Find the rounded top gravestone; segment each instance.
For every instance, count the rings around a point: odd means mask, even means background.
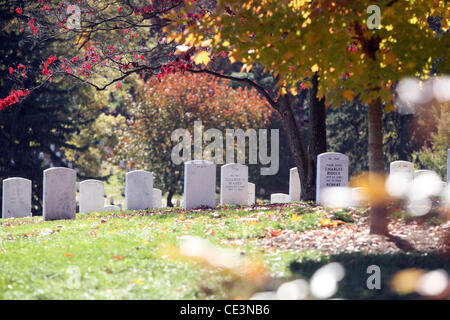
[[[23,178],[15,177],[3,180],[2,214],[2,218],[14,218],[31,217],[31,194],[32,184],[31,180]]]
[[[84,180],[79,185],[79,204],[80,208],[79,209],[80,213],[102,212],[104,207],[104,182],[97,180]]]
[[[148,209],[152,208],[153,186],[153,173],[148,171],[140,170],[136,170],[127,173],[125,177],[126,177],[126,181],[125,194],[126,210],[135,210]]]
[[[237,163],[227,164],[221,167],[221,178],[220,203],[224,205],[224,204],[235,205],[248,205],[248,167],[244,165]]]
[[[400,160],[399,161],[395,161],[390,163],[390,173],[391,175],[396,174],[394,175],[400,174],[406,178],[411,179],[413,179],[414,175],[414,165],[412,162]]]
[[[185,162],[184,177],[184,209],[186,210],[198,208],[203,206],[212,208],[215,207],[216,177],[216,166],[213,162],[205,160],[193,160]]]
[[[321,204],[321,194],[323,189],[333,187],[346,187],[348,184],[348,174],[349,158],[345,155],[341,153],[333,152],[327,152],[319,155],[317,161],[317,168],[316,191],[316,202]]]
[[[44,220],[74,219],[76,214],[76,171],[72,169],[61,167],[55,167],[44,170],[43,207],[43,214]]]

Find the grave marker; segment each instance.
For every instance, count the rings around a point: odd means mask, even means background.
[[[276,194],[271,194],[270,199],[271,204],[280,204],[289,203],[290,201],[290,197],[288,194],[280,193],[274,193]]]
[[[301,190],[301,186],[300,179],[298,174],[298,170],[296,167],[290,169],[289,190],[290,202],[296,202],[300,201]]]
[[[76,214],[76,171],[72,169],[60,167],[56,167],[44,170],[43,187],[43,216],[45,220],[74,219]]]
[[[125,177],[126,181],[125,194],[126,210],[133,210],[148,209],[152,208],[153,181],[153,173],[147,171],[141,170],[135,170],[127,173]]]
[[[162,190],[155,188],[153,188],[153,208],[157,209],[162,208]]]
[[[248,191],[248,167],[244,165],[237,163],[238,164],[232,163],[234,164],[226,164],[221,167],[221,180],[220,199],[220,203],[223,205],[227,204],[230,205],[248,205],[249,198]]]
[[[79,199],[79,212],[81,213],[102,212],[104,207],[104,184],[102,181],[94,180],[84,180],[79,185],[80,190]]]
[[[248,205],[252,206],[253,205],[256,203],[256,187],[254,183],[248,183]]]
[[[185,162],[184,181],[184,209],[187,210],[202,207],[202,206],[211,208],[215,207],[216,181],[216,165],[212,162],[205,160],[193,160]]]
[[[32,186],[32,181],[24,178],[13,177],[15,178],[11,178],[3,180],[2,210],[2,218],[19,218],[28,217],[32,216],[31,212]]]
[[[346,187],[348,184],[348,172],[349,160],[347,156],[341,153],[333,152],[327,152],[319,155],[317,161],[316,195],[316,202],[321,204],[321,194],[324,189],[330,187]]]

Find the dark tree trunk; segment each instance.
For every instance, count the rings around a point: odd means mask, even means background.
[[[326,120],[325,97],[321,99],[318,98],[318,90],[319,80],[317,75],[315,75],[312,80],[313,86],[310,92],[310,111],[309,115],[310,129],[310,137],[309,148],[308,153],[311,161],[312,173],[311,173],[315,183],[317,168],[317,156],[327,151],[326,128]],[[314,183],[314,189],[316,188],[316,184]]]
[[[315,178],[312,171],[312,162],[302,141],[301,132],[300,128],[295,118],[289,99],[289,95],[285,95],[278,100],[277,109],[282,118],[283,126],[287,136],[289,145],[298,171],[301,185],[301,199],[307,201],[315,201]]]
[[[173,203],[172,202],[172,198],[174,194],[173,190],[169,190],[167,197],[167,207],[174,207]]]
[[[377,99],[370,103],[368,107],[369,137],[369,166],[371,175],[369,179],[376,179],[376,175],[384,175],[384,164],[383,141],[382,116],[382,109],[381,100]],[[383,201],[373,201],[370,217],[370,233],[375,234],[388,235],[388,230],[387,211],[386,206]],[[375,183],[371,183],[371,185],[376,185]]]

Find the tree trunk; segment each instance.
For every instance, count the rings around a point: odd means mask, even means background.
[[[327,151],[326,128],[326,119],[325,98],[319,99],[317,98],[319,81],[317,74],[312,79],[313,86],[310,92],[310,110],[309,114],[310,130],[310,139],[308,152],[311,163],[310,165],[312,170],[311,175],[314,180],[314,192],[316,188],[317,156]]]
[[[369,135],[369,166],[371,175],[369,179],[376,179],[376,175],[384,175],[384,164],[383,141],[382,118],[382,107],[380,99],[376,99],[369,104],[368,109]],[[375,234],[388,235],[388,230],[387,211],[386,206],[383,201],[373,201],[370,216],[370,233]],[[375,183],[370,185],[376,185]]]
[[[173,203],[172,202],[172,198],[174,194],[173,190],[169,190],[168,192],[167,199],[167,207],[174,207]]]
[[[315,201],[315,178],[312,171],[312,162],[309,155],[307,153],[303,143],[299,128],[289,101],[288,95],[284,95],[279,101],[276,109],[279,113],[281,115],[284,129],[288,138],[288,142],[298,171],[301,185],[301,199],[307,201]]]

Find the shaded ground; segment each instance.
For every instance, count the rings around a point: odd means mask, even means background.
[[[410,221],[406,221],[395,218],[389,218],[389,229],[392,235],[398,239],[407,241],[412,247],[409,246],[405,241],[401,241],[396,243],[386,236],[372,235],[369,234],[369,223],[367,216],[354,216],[354,223],[341,225],[334,228],[325,228],[314,230],[308,230],[301,233],[290,230],[283,230],[279,236],[259,239],[258,244],[266,248],[273,247],[283,249],[306,250],[317,250],[324,254],[333,254],[357,252],[368,254],[393,253],[416,250],[422,252],[433,252],[442,251],[444,247],[443,239],[445,234],[450,231],[450,222],[438,225],[434,225],[416,220]]]

